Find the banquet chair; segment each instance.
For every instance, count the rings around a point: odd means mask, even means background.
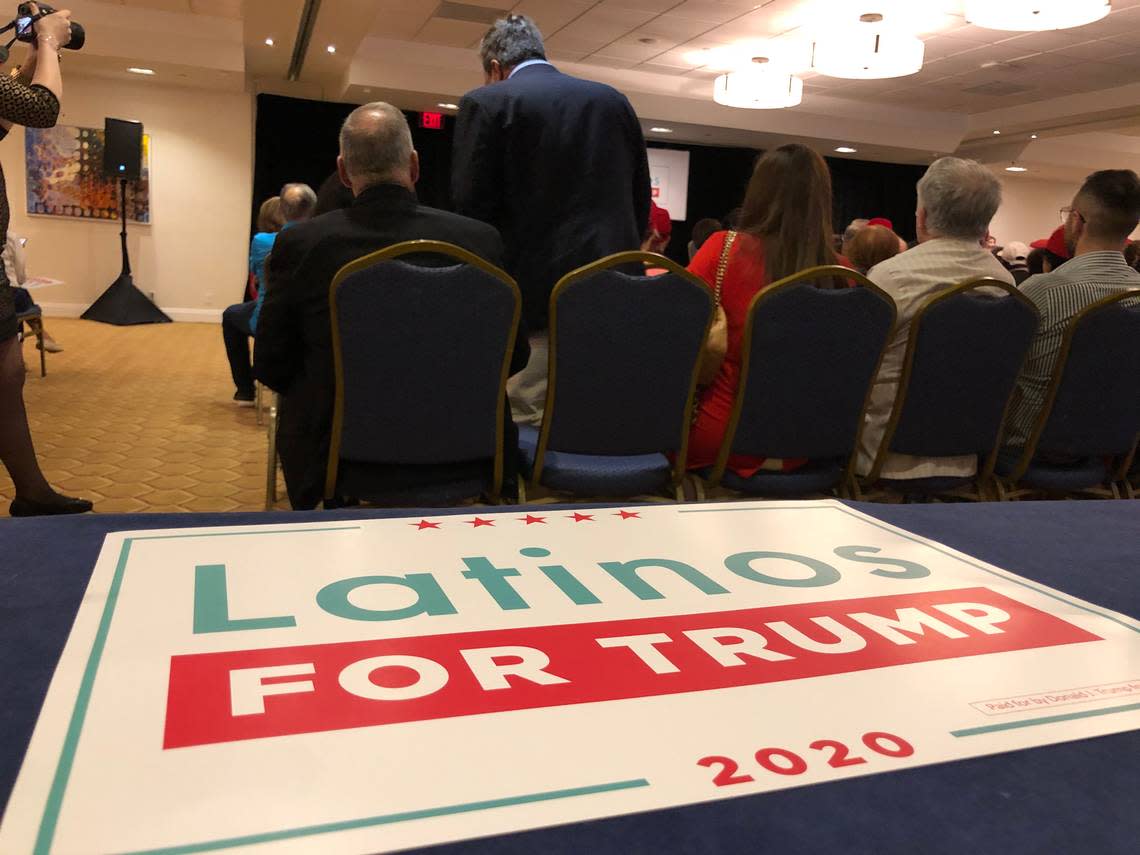
[[[1076,314],[1065,330],[1041,410],[1024,446],[1007,446],[999,453],[996,463],[998,496],[1004,500],[1034,492],[1061,493],[1096,491],[1119,498],[1122,494],[1118,483],[1125,478],[1128,459],[1140,430],[1140,288],[1105,297]]]
[[[991,278],[975,278],[928,298],[918,309],[912,321],[896,397],[871,469],[859,487],[862,494],[879,487],[906,497],[948,494],[979,500],[993,495],[993,472],[1003,427],[1019,372],[1026,358],[1040,316],[1035,306],[1013,286]],[[977,476],[894,479],[879,477],[890,453],[927,458],[975,455],[980,461]]]
[[[521,296],[515,281],[490,263],[455,245],[418,239],[394,245],[345,265],[332,280],[329,293],[335,377],[335,398],[324,496],[326,508],[347,499],[368,503],[407,506],[449,504],[478,498],[497,504],[504,490],[505,437],[512,439],[505,390],[521,313]],[[398,488],[383,481],[384,468],[486,462],[485,475],[464,477],[431,486]]]
[[[730,419],[715,465],[702,472],[710,489],[721,485],[751,495],[787,497],[849,492],[853,488],[855,451],[872,385],[897,318],[894,301],[864,276],[845,267],[823,266],[802,271],[761,289],[751,300],[745,321],[740,382]],[[746,478],[727,468],[733,454],[771,458],[808,458],[808,463],[790,472],[762,469]],[[825,279],[842,279],[854,282],[856,287],[825,290],[810,283]]]
[[[16,316],[16,321],[26,325],[36,340],[39,353],[41,377],[46,377],[46,350],[44,346],[44,327],[42,317],[42,309],[37,305],[33,305],[32,309]]]
[[[702,347],[713,318],[713,297],[706,284],[667,258],[651,253],[627,252],[612,255],[565,275],[550,294],[549,359],[547,395],[541,427],[520,426],[520,447],[529,492],[544,490],[590,497],[680,497],[684,481],[688,439]],[[643,275],[648,266],[665,272],[655,275]]]

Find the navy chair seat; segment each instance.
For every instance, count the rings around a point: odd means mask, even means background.
[[[932,495],[952,491],[961,487],[973,485],[975,481],[974,476],[968,477],[936,477],[909,479],[895,479],[881,478],[877,483],[896,493],[907,495]]]
[[[769,470],[762,470],[747,478],[743,477],[729,469],[724,472],[719,484],[734,490],[752,495],[789,497],[813,493],[828,493],[841,483],[848,460],[841,458],[821,461],[810,461],[803,466],[788,472]],[[714,469],[710,467],[699,472],[702,478],[709,479]]]
[[[1018,481],[1019,485],[1033,489],[1068,492],[1082,490],[1102,485],[1108,478],[1108,468],[1103,459],[1096,457],[1082,457],[1071,463],[1054,463],[1035,457],[1030,463],[1025,473]],[[995,471],[1002,476],[1009,476],[1018,465],[1024,451],[1021,446],[1006,446],[999,452],[995,465]]]
[[[633,455],[606,455],[578,454],[547,449],[545,456],[542,478],[543,486],[556,490],[602,496],[626,496],[657,493],[666,487],[672,475],[672,465],[664,454],[656,453]],[[527,479],[532,476],[539,439],[539,429],[529,426],[519,426],[519,444],[522,455],[522,469]]]

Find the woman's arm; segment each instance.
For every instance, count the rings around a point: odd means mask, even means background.
[[[71,39],[69,13],[65,10],[45,17],[36,22],[36,44],[28,64],[34,66],[30,87],[18,79],[0,77],[0,125],[5,131],[13,124],[35,127],[52,127],[58,118],[62,88],[58,50]]]

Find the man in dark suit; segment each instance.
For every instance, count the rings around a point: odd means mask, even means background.
[[[254,373],[264,384],[280,393],[278,444],[290,500],[295,509],[312,509],[322,500],[335,388],[328,292],[334,275],[347,263],[375,251],[406,240],[429,239],[457,244],[496,265],[502,265],[502,240],[494,228],[484,223],[418,204],[414,189],[419,173],[419,162],[403,112],[379,101],[356,109],[345,121],[340,137],[339,175],[355,196],[352,207],[327,213],[281,233],[266,266],[268,290],[259,321],[255,343]],[[395,490],[461,480],[468,474],[463,465],[386,466],[370,473],[370,481]],[[525,330],[521,328],[510,371],[520,371],[529,357]],[[506,438],[508,452],[517,449],[517,436],[510,430]],[[511,474],[517,452],[507,454],[505,471]],[[507,477],[503,491],[510,495],[512,480]],[[394,406],[411,405],[407,402],[393,402]]]
[[[616,252],[638,249],[649,219],[650,183],[645,143],[636,114],[626,97],[609,86],[564,75],[546,61],[541,34],[529,18],[515,14],[495,22],[481,42],[480,52],[487,85],[466,94],[460,104],[453,145],[452,194],[457,211],[496,226],[504,237],[507,269],[517,280],[523,295],[523,313],[531,333],[531,364],[508,386],[516,421],[538,425],[545,399],[548,301],[554,285],[567,272]]]

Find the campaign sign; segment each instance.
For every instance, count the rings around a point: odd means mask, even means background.
[[[1140,724],[1140,626],[1133,620],[1023,579],[833,502],[774,502],[446,514],[424,518],[122,533],[108,537],[54,678],[0,831],[2,853],[188,853],[226,850],[351,852],[384,851],[823,782],[1127,730]]]

